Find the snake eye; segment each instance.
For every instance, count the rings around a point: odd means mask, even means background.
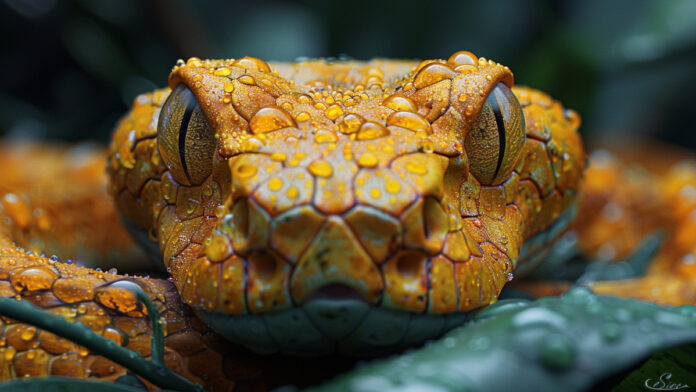
[[[502,183],[509,175],[520,154],[521,149],[525,141],[525,122],[521,106],[509,87],[502,83],[498,83],[489,95],[484,104],[476,123],[467,135],[464,142],[470,164],[470,171],[482,185],[496,185]]]
[[[163,106],[160,113],[157,136],[160,154],[174,179],[182,185],[199,185],[209,176],[212,170],[212,161],[216,145],[214,134],[194,95],[186,85],[180,83],[170,94]]]

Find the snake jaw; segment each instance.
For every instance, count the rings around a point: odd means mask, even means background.
[[[249,329],[258,324],[292,327],[292,320],[303,320],[317,349],[336,327],[313,329],[317,314],[333,314],[348,302],[353,331],[327,346],[350,353],[350,343],[363,352],[399,346],[396,340],[369,341],[375,323],[386,318],[395,324],[394,334],[409,335],[409,324],[433,326],[417,336],[424,339],[445,330],[446,320],[494,301],[516,266],[524,239],[549,228],[573,203],[585,156],[576,130],[580,120],[544,94],[525,88],[513,88],[524,118],[520,151],[511,157],[485,160],[502,166],[480,182],[481,166],[473,175],[470,168],[482,159],[464,146],[472,128],[483,131],[479,116],[493,90],[509,91],[513,78],[506,66],[460,53],[446,61],[403,62],[266,64],[257,59],[189,61],[178,65],[169,77],[172,89],[183,84],[194,94],[217,142],[211,168],[195,168],[197,173],[211,173],[201,185],[183,186],[168,172],[177,166],[162,164],[151,119],[157,118],[166,92],[141,97],[116,131],[111,149],[111,190],[123,215],[159,242],[165,263],[184,301],[229,338],[264,352],[277,349],[306,352],[298,343],[271,344],[280,332],[267,327],[262,338]],[[345,288],[354,295],[326,297],[326,286]],[[499,145],[491,150],[502,155],[506,151],[503,133]],[[500,119],[487,117],[498,124],[497,132],[507,132]],[[183,125],[174,134],[181,144]],[[469,148],[489,148],[475,141]],[[179,152],[181,162],[193,163]],[[180,159],[171,152],[168,159]]]

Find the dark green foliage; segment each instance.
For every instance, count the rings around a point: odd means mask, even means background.
[[[658,350],[696,341],[696,306],[664,307],[649,303],[610,296],[597,296],[583,288],[575,288],[563,296],[542,298],[531,302],[516,299],[501,301],[482,310],[472,322],[451,332],[436,342],[398,357],[375,361],[312,390],[317,391],[357,391],[366,392],[391,390],[426,391],[583,391],[613,375],[630,369]]]

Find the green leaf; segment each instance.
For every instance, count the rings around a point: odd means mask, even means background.
[[[549,390],[577,391],[586,390],[612,375],[631,369],[658,350],[696,341],[696,306],[663,307],[650,303],[610,296],[598,296],[583,288],[574,288],[561,297],[548,297],[529,302],[521,300],[503,300],[485,309],[472,322],[452,331],[439,340],[419,349],[390,359],[374,361],[311,390],[316,391],[359,391],[363,392],[395,390],[447,392],[445,391],[496,391],[501,390],[532,391]]]

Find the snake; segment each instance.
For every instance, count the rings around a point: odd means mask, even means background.
[[[1,158],[9,173],[4,179],[0,233],[0,296],[20,299],[73,322],[81,322],[97,333],[148,358],[152,331],[142,305],[116,282],[129,281],[141,288],[158,307],[165,334],[165,363],[169,368],[209,390],[262,389],[308,377],[314,381],[342,366],[321,361],[322,356],[360,357],[380,355],[419,345],[465,322],[471,313],[496,301],[505,285],[530,271],[576,217],[587,158],[579,132],[580,116],[541,91],[516,85],[510,68],[463,50],[441,60],[308,60],[278,64],[251,57],[220,60],[180,59],[169,74],[168,87],[138,96],[129,112],[118,122],[107,151],[20,146],[6,149]],[[21,322],[3,319],[0,346],[0,379],[62,376],[113,381],[127,373],[125,368],[70,341]],[[621,176],[606,176],[606,170],[586,178],[620,182]],[[50,251],[75,257],[74,261],[40,253]],[[610,187],[596,185],[595,194]]]

